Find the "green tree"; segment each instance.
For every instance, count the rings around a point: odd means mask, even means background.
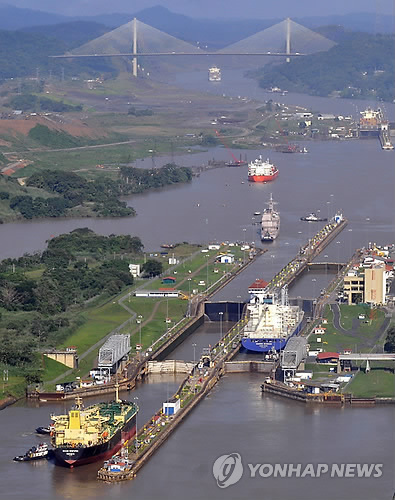
[[[154,259],[148,259],[146,263],[143,264],[142,269],[143,272],[145,276],[151,277],[159,275],[163,272],[163,267],[162,263]]]
[[[395,352],[395,326],[393,325],[388,329],[387,334],[386,341],[384,345],[384,351],[390,353]]]

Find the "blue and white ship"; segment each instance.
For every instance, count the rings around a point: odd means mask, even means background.
[[[277,293],[267,289],[253,290],[250,286],[249,290],[252,294],[250,302],[247,306],[248,312],[248,322],[244,328],[243,337],[241,341],[243,348],[251,352],[268,353],[283,350],[291,337],[299,333],[301,328],[304,312],[299,306],[291,306],[288,302],[287,287],[281,288],[281,297],[280,300]]]

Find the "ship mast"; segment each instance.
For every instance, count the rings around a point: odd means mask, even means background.
[[[115,399],[116,403],[120,403],[121,401],[119,397],[119,385],[118,380],[116,377],[115,388]]]

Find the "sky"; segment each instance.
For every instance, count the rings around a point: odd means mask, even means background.
[[[161,5],[174,12],[197,18],[255,18],[268,19],[280,17],[291,17],[324,16],[338,14],[346,14],[354,12],[368,12],[386,14],[394,14],[394,0],[388,0],[110,0],[0,0],[0,3],[72,16],[81,15],[90,15],[119,12],[126,13],[134,13],[145,8],[157,5]]]

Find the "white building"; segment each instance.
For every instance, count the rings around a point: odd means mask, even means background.
[[[223,264],[230,264],[234,263],[235,258],[233,254],[227,254],[225,255],[221,255],[219,258],[219,262]]]
[[[140,264],[129,264],[129,269],[131,274],[134,278],[139,277],[141,273]]]
[[[169,400],[164,402],[163,405],[162,410],[165,415],[175,415],[180,409],[180,399],[176,398],[173,398]]]

